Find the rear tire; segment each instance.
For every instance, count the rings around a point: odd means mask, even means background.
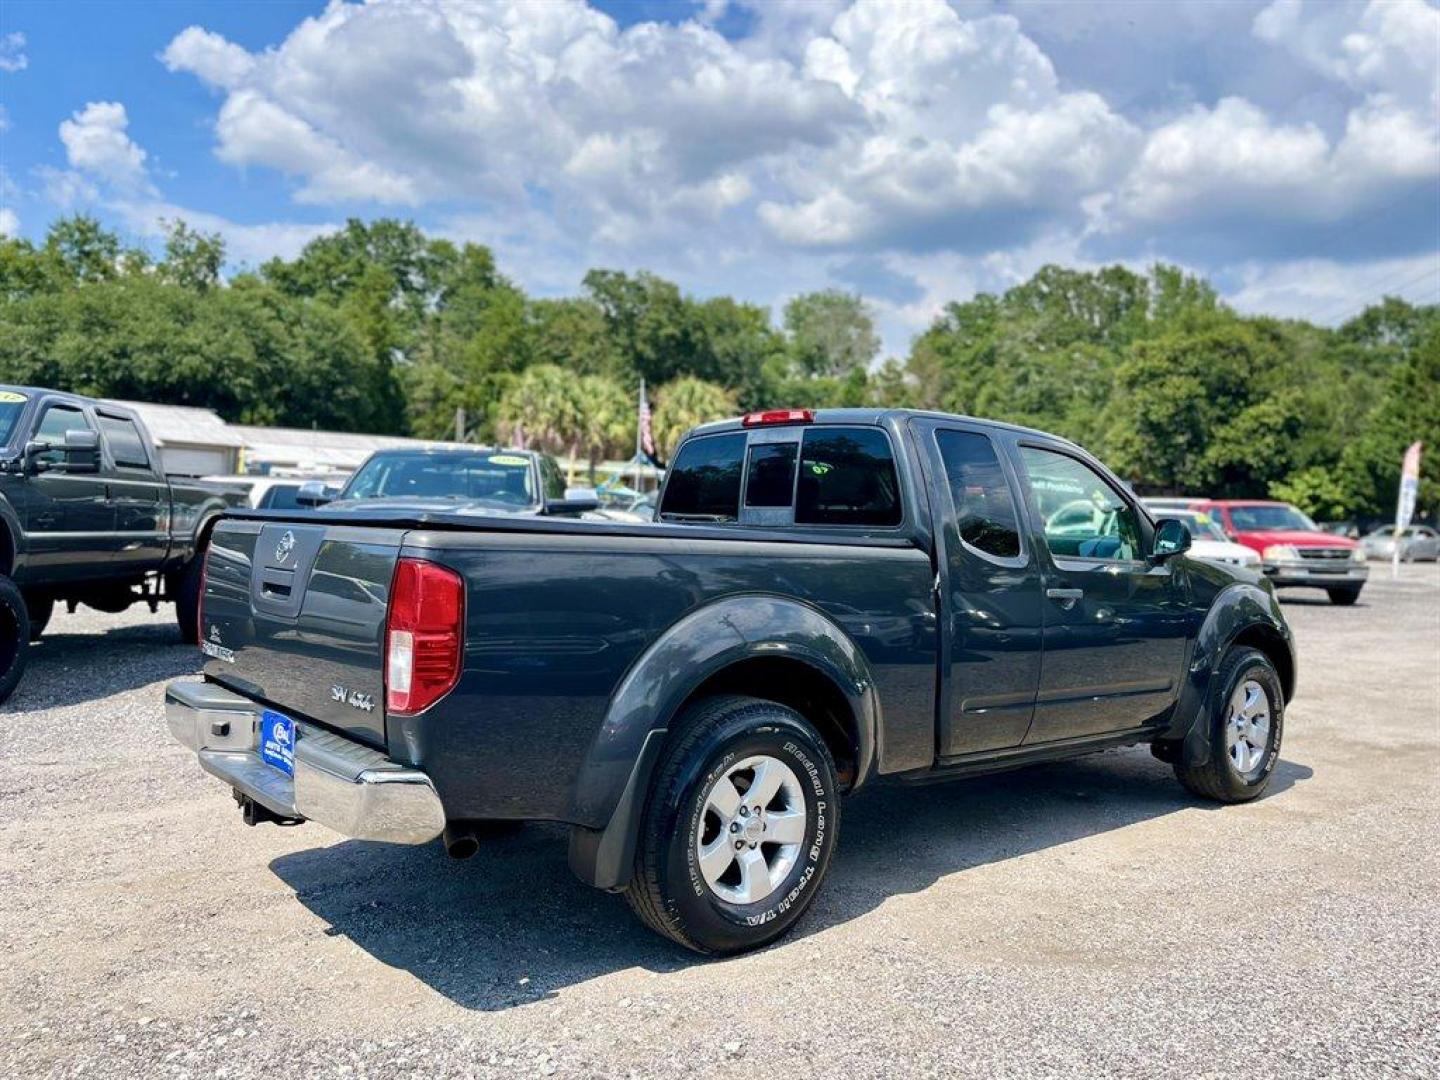
[[[174,600],[175,614],[182,642],[186,644],[196,644],[200,641],[198,622],[204,566],[205,550],[201,548],[192,558],[172,579],[174,583]]]
[[[700,701],[684,712],[658,765],[642,820],[633,877],[625,893],[630,906],[647,927],[689,949],[706,954],[733,954],[763,946],[785,934],[812,903],[824,879],[838,837],[839,807],[834,761],[821,738],[798,712],[775,702],[741,696],[720,696]]]
[[[30,597],[25,600],[30,623],[29,638],[30,642],[39,641],[53,614],[55,602],[53,598],[38,598]]]
[[[1227,653],[1213,681],[1208,709],[1208,754],[1202,762],[1187,765],[1183,759],[1173,765],[1178,779],[1191,793],[1220,802],[1235,803],[1253,800],[1266,790],[1278,761],[1283,735],[1284,697],[1280,679],[1268,657],[1257,649],[1236,646]]]
[[[9,699],[19,684],[27,663],[31,629],[28,609],[22,593],[9,577],[0,575],[0,704]]]
[[[1328,589],[1327,594],[1331,603],[1338,606],[1352,606],[1358,601],[1361,589],[1346,589]]]

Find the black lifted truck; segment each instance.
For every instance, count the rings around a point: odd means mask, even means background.
[[[948,415],[904,411],[782,410],[704,426],[689,433],[675,455],[653,525],[388,513],[357,517],[246,512],[225,517],[214,531],[202,604],[204,678],[167,687],[167,725],[206,771],[231,786],[248,822],[315,820],[351,837],[418,845],[441,835],[452,856],[475,854],[481,822],[536,818],[570,824],[570,865],[586,883],[625,894],[643,922],[682,945],[711,954],[751,949],[781,936],[815,899],[838,841],[842,797],[872,782],[967,776],[1132,744],[1148,744],[1195,795],[1228,803],[1263,793],[1275,767],[1296,673],[1291,635],[1270,585],[1256,573],[1186,558],[1190,536],[1179,520],[1154,520],[1123,484],[1078,446],[1040,432]],[[1080,499],[1096,507],[1084,529],[1056,512]]]
[[[41,636],[57,601],[117,613],[134,603],[174,601],[182,639],[194,643],[203,547],[220,512],[244,501],[244,491],[221,484],[165,476],[158,453],[140,418],[127,407],[45,389],[0,385],[0,621],[0,702],[12,694],[23,675],[29,643]]]

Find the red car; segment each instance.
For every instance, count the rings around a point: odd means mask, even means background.
[[[1219,520],[1229,538],[1260,553],[1264,573],[1277,588],[1300,586],[1325,589],[1332,603],[1343,606],[1355,603],[1369,575],[1365,552],[1354,540],[1321,531],[1305,514],[1287,503],[1260,500],[1195,500],[1190,507],[1205,512]]]

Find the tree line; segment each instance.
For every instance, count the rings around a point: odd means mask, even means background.
[[[653,394],[655,438],[664,457],[687,427],[741,410],[792,405],[933,407],[1039,427],[1084,443],[1143,491],[1288,498],[1322,519],[1381,518],[1393,511],[1400,455],[1415,438],[1427,442],[1420,505],[1433,511],[1440,494],[1440,310],[1386,298],[1338,328],[1235,313],[1206,281],[1160,264],[1141,274],[1116,265],[1089,272],[1049,266],[1004,293],[949,304],[903,358],[883,361],[871,311],[859,296],[834,289],[796,296],[779,312],[726,297],[696,298],[653,273],[592,269],[576,297],[534,299],[503,275],[485,246],[430,237],[410,222],[356,220],[307,244],[300,254],[226,276],[223,241],[174,221],[159,254],[128,245],[90,217],[58,218],[41,243],[0,239],[0,381],[62,388],[92,395],[204,406],[235,422],[452,438],[461,412],[465,437],[479,442],[524,442],[593,461],[628,455],[635,442],[636,394],[642,378]]]

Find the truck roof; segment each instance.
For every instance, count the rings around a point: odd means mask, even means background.
[[[932,410],[884,408],[827,408],[814,410],[814,424],[880,425],[888,419],[900,423],[913,418],[953,420],[1061,441],[1073,446],[1077,444],[1052,433],[1006,422]],[[743,415],[696,426],[688,433],[687,438],[697,435],[746,429],[743,424]]]

